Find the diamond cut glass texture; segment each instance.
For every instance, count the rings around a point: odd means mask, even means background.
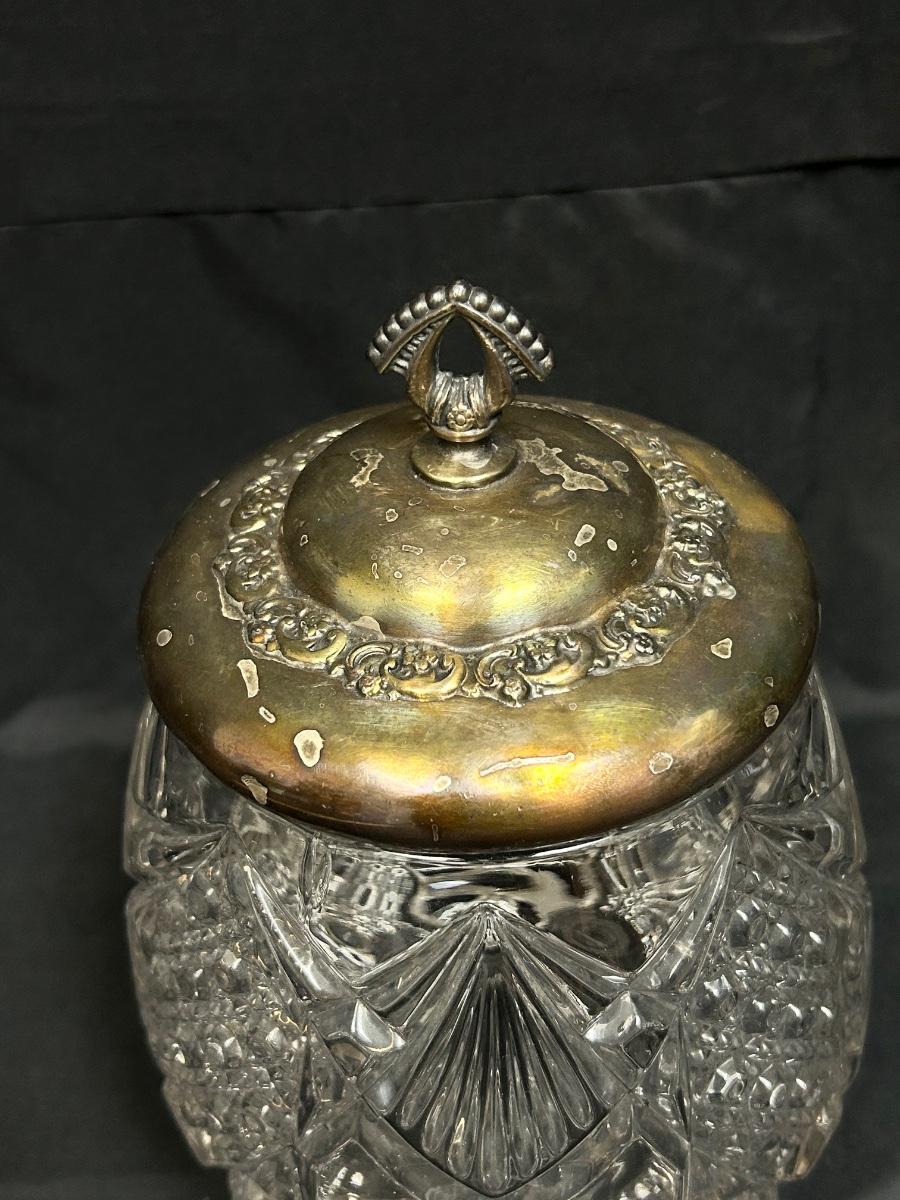
[[[126,862],[135,880],[127,917],[139,1000],[169,1106],[200,1161],[227,1169],[235,1200],[470,1200],[493,1195],[522,1200],[762,1200],[811,1167],[834,1128],[862,1043],[867,997],[869,910],[861,869],[863,843],[852,780],[827,701],[814,677],[794,709],[753,758],[718,785],[666,812],[588,843],[487,859],[392,851],[300,826],[224,788],[147,710],[138,731],[128,798]]]

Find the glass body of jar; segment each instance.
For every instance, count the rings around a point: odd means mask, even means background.
[[[774,1197],[778,1183],[806,1174],[831,1134],[860,1051],[867,1004],[870,902],[860,870],[864,849],[852,779],[829,705],[814,674],[790,714],[751,758],[721,782],[662,813],[579,844],[482,858],[390,849],[298,824],[221,785],[147,709],[138,731],[127,801],[126,864],[135,881],[127,917],[138,996],[168,1103],[195,1153],[204,1163],[227,1168],[234,1200],[467,1200],[500,1195],[518,1200],[637,1200],[642,1197],[748,1200]]]

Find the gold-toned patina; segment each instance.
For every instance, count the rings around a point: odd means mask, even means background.
[[[423,439],[423,423],[410,408],[394,408],[360,423],[323,449],[295,476],[288,458],[284,469],[296,478],[280,519],[285,571],[298,593],[353,622],[361,620],[390,638],[433,639],[464,650],[530,630],[576,625],[598,610],[598,597],[616,596],[652,573],[664,541],[665,516],[656,487],[633,453],[596,428],[562,411],[516,406],[504,417],[504,433],[515,455],[515,464],[489,485],[450,490],[434,486],[415,469],[410,458]]]
[[[781,505],[738,464],[693,438],[635,415],[575,402],[512,394],[515,379],[546,376],[553,362],[545,343],[516,312],[483,290],[459,283],[417,297],[380,330],[369,353],[378,368],[400,370],[415,404],[360,410],[277,442],[196,500],[154,565],[141,610],[141,642],[151,694],[167,723],[216,774],[260,803],[357,835],[407,846],[481,850],[548,844],[593,835],[680,800],[733,768],[760,744],[794,701],[808,673],[818,623],[813,578],[799,532]],[[454,315],[472,324],[485,358],[484,375],[458,377],[440,369],[436,346]]]

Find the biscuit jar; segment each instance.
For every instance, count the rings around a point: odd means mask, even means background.
[[[128,927],[138,999],[169,1107],[198,1159],[226,1170],[234,1200],[481,1200],[774,1200],[778,1185],[807,1173],[835,1128],[862,1044],[867,1000],[869,917],[859,813],[841,737],[813,663],[818,617],[813,574],[797,527],[775,498],[739,464],[691,436],[629,412],[515,390],[551,372],[551,349],[525,318],[487,290],[459,281],[416,296],[380,328],[368,352],[375,367],[404,377],[406,398],[345,413],[276,442],[200,494],[157,557],[141,603],[140,638],[149,696],[137,733],[127,799]],[[464,376],[440,367],[438,345],[452,320],[470,327],[484,369]]]

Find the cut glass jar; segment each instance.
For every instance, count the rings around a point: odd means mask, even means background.
[[[566,401],[512,400],[515,379],[549,372],[550,351],[522,318],[485,291],[460,283],[417,297],[380,330],[370,354],[377,367],[401,370],[417,408],[366,409],[284,440],[200,496],[156,561],[142,606],[142,643],[151,697],[138,732],[128,796],[129,927],[138,997],[171,1108],[200,1161],[227,1168],[236,1200],[477,1200],[597,1200],[766,1198],[811,1167],[834,1127],[863,1042],[870,924],[857,803],[839,734],[811,662],[817,620],[812,578],[800,538],[783,508],[739,466],[692,438],[631,415]],[[485,354],[484,375],[460,377],[439,369],[436,345],[454,315],[469,321]]]

